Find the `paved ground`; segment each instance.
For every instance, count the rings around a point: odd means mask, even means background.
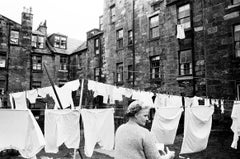
[[[179,158],[179,154],[182,142],[183,135],[179,135],[176,137],[175,142],[173,145],[168,146],[170,150],[174,150],[176,153],[176,159],[181,159],[181,157],[183,157],[193,159],[240,159],[240,143],[239,145],[239,149],[237,150],[230,148],[230,147],[232,140],[232,133],[224,133],[226,134],[218,133],[220,134],[211,133],[208,144],[207,149],[201,152],[186,155],[182,155]],[[44,150],[40,151],[41,152],[37,154],[37,159],[72,159],[73,157],[73,150],[71,149],[67,149],[64,145],[59,148],[59,152],[56,154],[46,154]],[[112,153],[110,154],[106,151],[102,151],[96,152],[96,150],[91,158],[92,159],[113,159],[113,157],[109,157],[113,154]],[[22,159],[21,157],[5,155],[6,156],[1,155],[0,159]],[[80,149],[83,159],[91,159],[84,155],[83,145],[83,141],[80,147]],[[81,159],[81,158],[77,152],[76,159]],[[104,153],[108,153],[109,155],[105,154]]]

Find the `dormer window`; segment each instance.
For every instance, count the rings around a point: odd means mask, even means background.
[[[67,45],[66,41],[67,43],[67,38],[65,37],[55,36],[55,40],[54,47],[64,49],[66,49],[66,43]]]
[[[66,43],[67,39],[65,37],[61,37],[60,40],[60,48],[65,49],[66,49]]]
[[[42,36],[33,35],[32,38],[32,47],[37,48],[44,48],[44,37]]]

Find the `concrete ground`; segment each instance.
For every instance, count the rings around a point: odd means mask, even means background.
[[[196,153],[181,155],[179,157],[179,154],[181,147],[183,136],[182,134],[178,135],[177,136],[173,145],[168,145],[168,146],[171,151],[175,151],[176,156],[175,159],[181,159],[185,158],[196,159],[239,159],[240,157],[240,143],[237,150],[233,149],[230,147],[232,140],[233,134],[231,133],[219,134],[215,133],[211,133],[210,137],[209,138],[207,149],[200,152]],[[59,147],[59,151],[57,154],[53,154],[45,153],[44,149],[40,151],[37,155],[37,159],[72,159],[73,157],[73,149],[68,149],[63,145]],[[109,159],[113,159],[113,151],[106,151],[98,149],[96,150],[95,150],[91,159]],[[80,147],[80,151],[83,158],[81,158],[78,152],[77,151],[76,159],[90,159],[84,155],[84,150],[83,146],[84,144],[85,143],[81,142]],[[4,154],[6,155],[0,155],[0,159],[22,159],[24,158],[18,156],[8,155]],[[83,136],[80,138],[83,139]]]

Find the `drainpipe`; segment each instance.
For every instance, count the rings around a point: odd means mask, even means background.
[[[132,34],[133,38],[132,53],[133,59],[132,57],[133,61],[133,73],[132,71],[133,75],[133,83],[132,84],[134,88],[135,84],[135,19],[134,21],[135,13],[135,0],[133,0],[132,3],[133,3],[132,6],[132,11],[133,9],[132,14],[132,32],[133,36]]]
[[[11,26],[12,24],[8,22],[7,21],[8,29],[8,37],[7,48],[6,63],[6,72],[7,70],[6,79],[6,86],[5,90],[7,94],[8,92],[9,88],[8,90],[9,80],[8,82],[9,78],[9,70],[10,56],[10,48],[11,50],[10,44],[10,40],[11,34],[10,36],[11,32]]]

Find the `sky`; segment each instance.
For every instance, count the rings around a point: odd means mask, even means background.
[[[104,0],[1,0],[3,1],[0,6],[0,14],[16,22],[21,24],[21,14],[25,6],[27,8],[32,7],[33,21],[33,31],[37,29],[37,28],[41,22],[47,21],[47,30],[48,34],[56,33],[60,33],[66,35],[70,38],[79,39],[77,40],[86,41],[86,32],[94,28],[99,28],[99,18],[103,13],[103,6]]]

